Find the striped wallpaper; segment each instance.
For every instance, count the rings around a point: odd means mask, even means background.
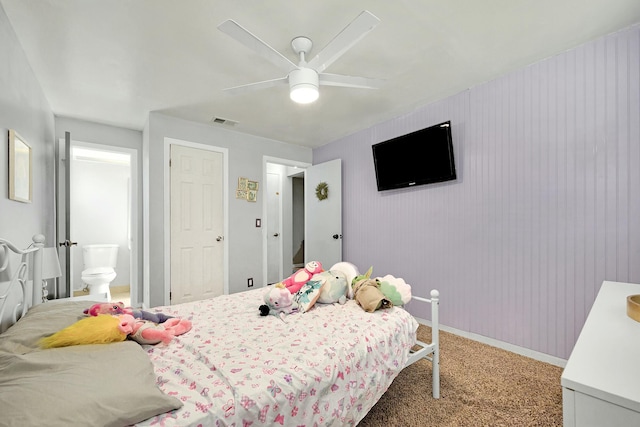
[[[314,164],[341,157],[343,166],[343,256],[364,270],[373,265],[375,275],[392,274],[403,278],[412,285],[414,294],[428,296],[429,289],[436,288],[442,293],[441,322],[445,325],[567,360],[602,281],[640,282],[640,26],[636,25],[504,76],[314,150]],[[451,182],[383,192],[377,192],[371,148],[372,144],[440,122],[451,119],[458,180]],[[417,317],[428,318],[429,308],[414,303],[408,307]]]

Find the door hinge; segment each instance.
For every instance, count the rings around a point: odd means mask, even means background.
[[[170,158],[169,160],[169,167],[173,166],[172,165],[172,162]]]

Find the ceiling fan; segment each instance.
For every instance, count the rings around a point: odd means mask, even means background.
[[[378,88],[383,80],[362,77],[323,73],[328,67],[372,30],[381,21],[375,16],[366,10],[361,13],[351,22],[312,59],[307,62],[306,58],[313,46],[312,40],[303,36],[295,37],[291,42],[292,49],[298,55],[299,61],[297,65],[266,43],[232,20],[226,20],[219,25],[218,29],[254,51],[280,68],[288,74],[284,77],[223,89],[228,93],[237,94],[289,83],[291,100],[300,103],[312,103],[319,97],[319,85],[339,86],[343,87],[373,89]]]

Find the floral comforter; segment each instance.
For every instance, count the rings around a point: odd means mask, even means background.
[[[399,307],[367,313],[351,299],[346,304],[316,305],[308,312],[289,314],[284,320],[272,315],[261,317],[258,311],[265,288],[211,299],[154,309],[163,313],[192,320],[193,330],[174,339],[170,345],[145,346],[154,367],[159,388],[164,392],[181,400],[184,405],[181,409],[146,420],[140,425],[186,426],[210,425],[215,426],[334,426],[356,425],[379,399],[405,364],[411,347],[416,339],[417,323],[409,313]]]

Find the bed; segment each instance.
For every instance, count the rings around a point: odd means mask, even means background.
[[[173,338],[170,344],[140,345],[132,341],[97,345],[84,345],[42,350],[37,347],[38,339],[53,333],[80,319],[92,301],[59,300],[42,303],[29,297],[24,272],[21,280],[14,274],[0,291],[5,296],[18,289],[24,290],[22,300],[6,307],[6,297],[0,310],[17,314],[2,323],[16,323],[0,336],[0,409],[2,425],[33,425],[47,420],[48,425],[116,425],[165,426],[356,425],[375,404],[403,368],[421,359],[429,359],[433,371],[431,393],[435,399],[440,396],[438,329],[438,292],[434,290],[428,299],[415,296],[411,299],[431,306],[432,343],[416,341],[417,321],[401,306],[367,313],[351,299],[344,304],[317,304],[307,312],[290,314],[284,317],[258,315],[264,292],[262,288],[195,302],[154,308],[149,310],[191,320],[193,326],[189,332]],[[19,270],[32,270],[34,282],[38,284],[37,257],[30,258],[0,239],[0,258],[5,258],[9,249],[22,257]]]

